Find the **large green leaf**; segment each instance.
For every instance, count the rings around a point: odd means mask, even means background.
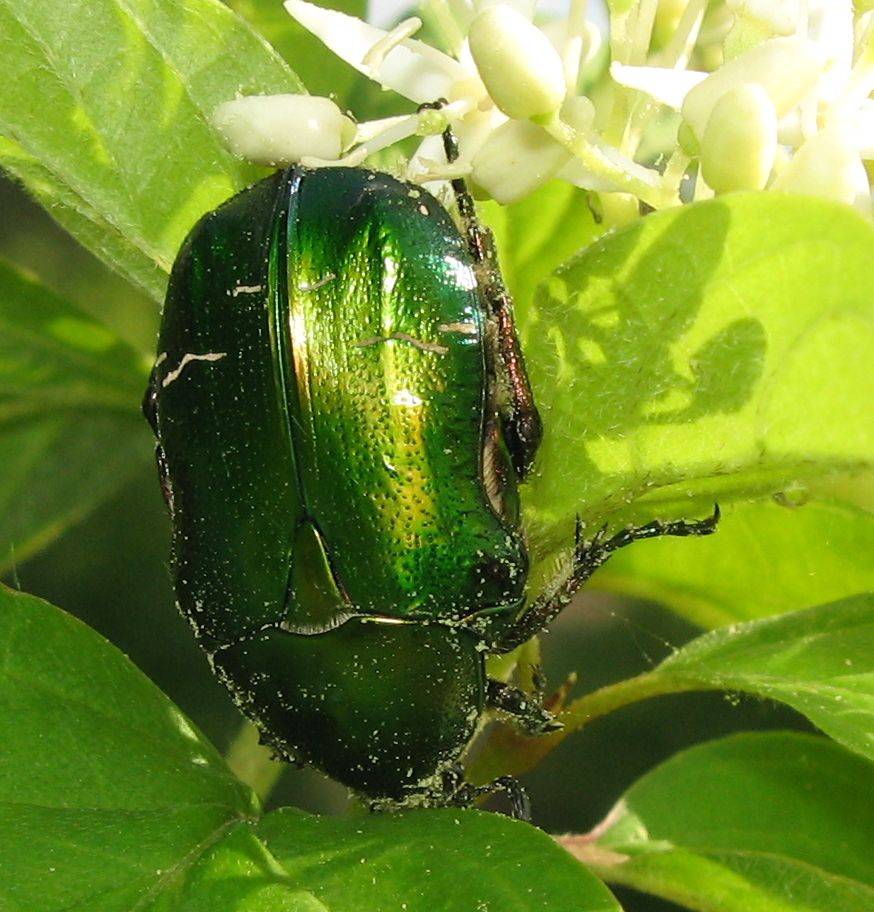
[[[716,630],[695,640],[663,661],[651,677],[682,689],[703,688],[739,691],[785,703],[802,713],[826,733],[853,750],[874,760],[874,595],[866,594],[804,611]]]
[[[707,515],[715,498],[725,502],[814,485],[829,475],[871,468],[874,458],[874,425],[869,416],[874,395],[874,272],[870,267],[874,228],[850,209],[814,199],[764,194],[731,196],[654,215],[602,238],[540,286],[532,308],[521,312],[521,330],[531,376],[546,425],[546,436],[524,502],[536,552],[545,555],[570,544],[576,514],[592,527],[612,514],[618,523],[646,521],[656,514]]]
[[[86,245],[158,299],[177,248],[195,220],[259,173],[224,151],[208,120],[215,105],[240,93],[300,91],[300,82],[268,44],[217,0],[81,0],[69,3],[1,1],[0,6],[0,136],[0,164],[18,177],[59,220]]]
[[[347,912],[393,912],[398,908],[413,912],[489,909],[512,910],[578,910],[582,912],[619,912],[619,906],[608,890],[542,832],[510,819],[471,810],[414,811],[396,815],[383,815],[365,820],[308,816],[289,808],[267,815],[258,828],[259,834],[299,885],[306,887],[332,910]]]
[[[577,188],[554,179],[521,200],[507,206],[489,202],[481,206],[481,214],[494,234],[503,276],[522,321],[534,305],[536,288],[560,266],[588,245],[601,231],[588,207],[586,194]]]
[[[256,810],[252,796],[227,771],[217,753],[178,711],[124,656],[79,622],[35,598],[1,588],[0,597],[0,837],[0,909],[51,911],[86,907],[90,912],[129,909],[168,889],[173,889],[212,844]]]
[[[138,409],[148,371],[140,356],[109,329],[30,278],[0,261],[0,465],[4,466],[0,488],[0,567],[23,559],[118,488],[144,461],[152,458],[148,431]]]
[[[702,912],[867,912],[874,907],[874,766],[823,739],[796,733],[741,735],[703,745],[677,755],[633,785],[607,819],[596,841],[568,840],[568,844],[608,880],[656,894]]]
[[[472,810],[414,811],[402,815],[333,820],[285,810],[259,821],[256,797],[231,775],[219,756],[175,706],[107,642],[79,622],[35,598],[0,587],[0,869],[0,907],[6,912],[58,912],[73,909],[101,912],[354,912],[364,910],[467,910],[486,906],[528,912],[545,908],[618,912],[618,905],[601,882],[542,833],[529,825]]]
[[[135,284],[156,302],[163,296],[167,275],[166,264],[158,264],[152,256],[127,238],[122,230],[114,226],[93,206],[77,194],[34,156],[26,152],[19,143],[0,135],[0,165],[18,180],[69,234],[122,276]]]

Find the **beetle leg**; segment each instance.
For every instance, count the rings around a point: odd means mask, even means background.
[[[458,178],[451,181],[468,247],[474,262],[483,300],[490,317],[490,370],[499,382],[497,408],[508,449],[518,478],[523,480],[531,468],[543,433],[542,422],[535,404],[514,321],[512,301],[502,279],[492,232],[478,221],[473,200],[463,179]],[[457,139],[448,127],[442,135],[447,162],[451,163],[458,158]],[[446,102],[439,101],[422,107],[438,107]]]
[[[141,406],[142,413],[151,428],[154,435],[158,435],[157,409],[158,387],[154,369],[150,374],[148,383]]]
[[[636,541],[665,536],[699,536],[713,534],[720,519],[720,506],[716,505],[711,516],[703,520],[691,521],[682,520],[669,522],[655,520],[642,526],[624,529],[606,539],[606,525],[601,528],[590,542],[582,538],[582,523],[577,520],[575,545],[571,572],[568,578],[554,591],[535,600],[527,611],[510,627],[490,651],[498,654],[510,652],[540,632],[559,614],[578,590],[609,557],[613,552]]]
[[[527,735],[535,736],[547,734],[561,729],[562,725],[540,704],[540,694],[531,695],[519,688],[509,684],[489,679],[486,686],[486,704],[491,707],[511,717],[512,721]]]
[[[443,777],[444,787],[449,798],[447,803],[451,806],[469,807],[479,799],[502,793],[506,795],[510,805],[511,816],[516,819],[530,822],[531,816],[530,801],[526,791],[516,778],[509,776],[503,776],[481,786],[471,784],[464,781],[462,769],[457,765],[444,772]]]
[[[531,468],[543,434],[542,422],[536,407],[522,354],[513,316],[512,303],[499,271],[491,232],[479,225],[474,233],[480,236],[478,242],[482,250],[482,272],[485,277],[481,283],[483,294],[494,323],[496,358],[495,369],[503,387],[502,396],[503,402],[498,402],[502,428],[517,476],[523,480]]]

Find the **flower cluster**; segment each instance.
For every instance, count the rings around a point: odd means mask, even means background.
[[[415,135],[422,140],[407,166],[406,178],[422,182],[465,176],[477,192],[503,203],[520,199],[554,176],[595,192],[616,221],[637,213],[641,201],[654,209],[676,205],[682,196],[698,198],[730,191],[768,188],[817,194],[844,201],[870,213],[871,193],[864,163],[874,152],[874,14],[864,0],[664,0],[609,0],[609,37],[605,39],[587,18],[586,0],[571,0],[567,18],[535,26],[530,8],[478,0],[435,0],[451,36],[447,53],[414,38],[422,23],[413,17],[389,31],[302,0],[285,0],[288,13],[358,71],[420,106],[444,98],[443,108],[357,124],[330,99],[298,95],[239,98],[221,105],[214,123],[236,153],[261,163],[356,164],[378,151]],[[438,135],[451,124],[461,152],[455,162],[444,161]]]
[[[721,41],[723,63],[707,75],[693,71],[649,66],[611,65],[612,79],[680,113],[677,157],[684,166],[696,158],[700,164],[698,196],[735,190],[773,189],[818,195],[852,204],[869,215],[871,211],[871,190],[864,162],[874,156],[874,64],[874,4],[849,0],[724,0],[731,20]]]

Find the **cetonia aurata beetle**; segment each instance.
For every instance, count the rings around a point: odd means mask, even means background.
[[[711,532],[715,521],[651,525],[576,545],[573,573],[556,591],[526,604],[527,557],[516,490],[532,463],[542,433],[489,235],[476,223],[469,195],[456,185],[462,229],[427,191],[380,173],[345,167],[309,169],[295,165],[251,186],[199,221],[185,241],[172,270],[145,410],[158,436],[157,455],[173,528],[173,562],[177,597],[216,673],[281,758],[316,766],[378,807],[466,804],[482,790],[463,783],[458,762],[488,704],[516,716],[528,731],[549,730],[550,716],[512,688],[486,679],[485,656],[509,651],[541,630],[612,550],[638,537]]]

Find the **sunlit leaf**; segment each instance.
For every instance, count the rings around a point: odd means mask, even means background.
[[[528,365],[546,428],[543,446],[525,495],[526,515],[536,552],[544,555],[570,544],[576,513],[592,527],[612,515],[618,523],[646,521],[656,515],[707,516],[714,503],[811,488],[832,475],[870,468],[874,458],[874,427],[869,408],[874,398],[874,274],[870,267],[874,228],[848,208],[808,198],[761,194],[732,196],[651,216],[602,238],[539,287],[533,309],[521,311],[521,329]]]
[[[652,673],[653,677],[682,686],[734,690],[784,702],[805,715],[822,730],[851,749],[874,760],[874,595],[867,594],[800,612],[724,628],[706,634],[674,653]]]

